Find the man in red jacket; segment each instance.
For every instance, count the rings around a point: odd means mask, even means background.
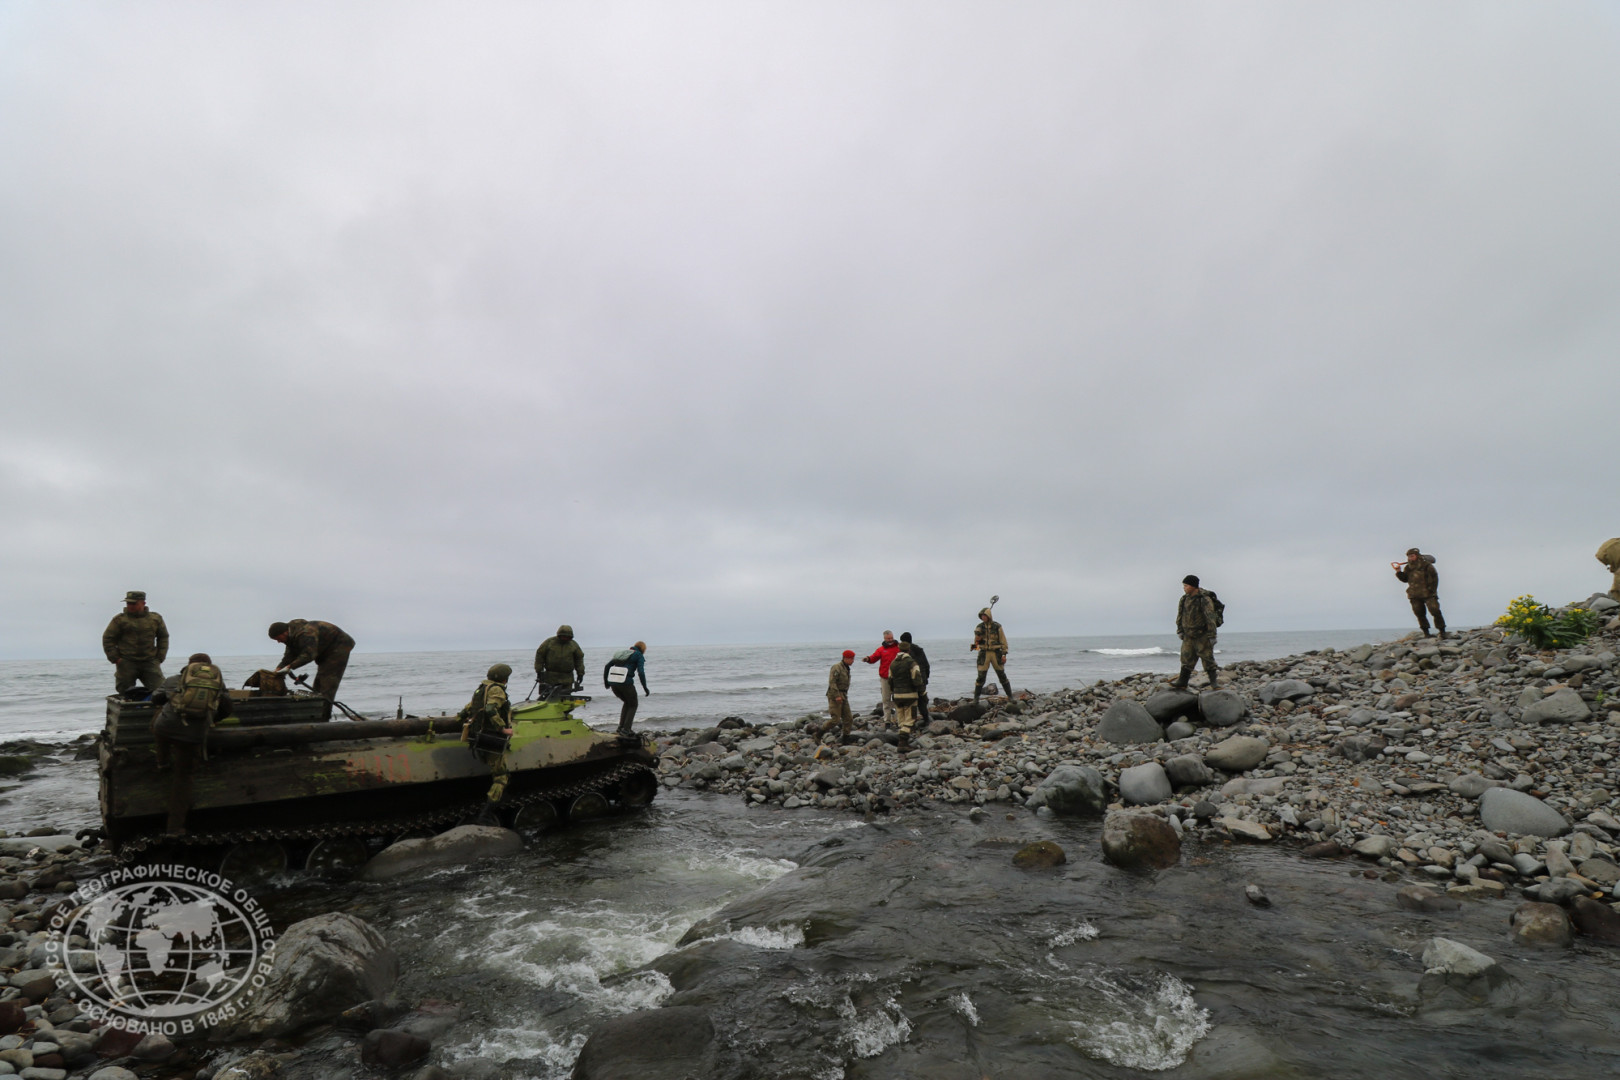
[[[890,677],[890,666],[899,651],[899,644],[895,639],[892,631],[884,630],[882,642],[872,654],[864,658],[864,663],[879,663],[882,704],[886,721],[891,723],[895,721],[896,711],[892,696]]]

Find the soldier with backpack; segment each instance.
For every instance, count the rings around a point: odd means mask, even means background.
[[[615,653],[603,670],[604,686],[611,690],[622,702],[618,729],[616,733],[621,740],[633,739],[632,725],[638,706],[638,699],[633,680],[639,675],[643,693],[650,696],[645,677],[644,655],[646,648],[645,642],[637,641],[632,647]]]
[[[1179,677],[1171,682],[1177,689],[1186,689],[1197,662],[1202,661],[1211,690],[1217,688],[1217,668],[1214,658],[1214,648],[1217,638],[1217,629],[1224,623],[1224,606],[1212,591],[1202,589],[1197,575],[1188,575],[1183,580],[1184,594],[1178,605],[1175,628],[1181,641]]]
[[[186,665],[178,674],[167,679],[152,696],[153,704],[162,706],[153,721],[158,770],[169,773],[166,832],[183,836],[191,800],[193,779],[197,761],[204,756],[207,733],[214,723],[231,715],[232,702],[221,671],[204,652],[190,655]]]
[[[512,732],[511,705],[506,689],[512,670],[510,665],[499,663],[489,669],[467,705],[456,714],[463,722],[462,737],[474,754],[490,764],[492,782],[487,794],[487,801],[492,804],[501,803],[509,779],[504,755]]]

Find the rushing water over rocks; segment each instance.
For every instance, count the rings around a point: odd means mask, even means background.
[[[566,1078],[592,1030],[617,1017],[635,1033],[652,1027],[650,1008],[713,1025],[698,1072],[685,1058],[637,1075],[729,1078],[1002,1077],[1125,1077],[1145,1072],[1196,1078],[1612,1075],[1620,1065],[1620,995],[1614,953],[1585,942],[1559,953],[1513,944],[1506,932],[1506,907],[1477,903],[1430,915],[1399,908],[1394,883],[1366,878],[1361,863],[1302,861],[1280,850],[1189,841],[1181,868],[1133,875],[1098,858],[1098,824],[937,808],[866,823],[823,812],[748,809],[716,796],[670,792],[642,817],[562,831],[510,860],[437,873],[417,882],[354,886],[291,885],[271,900],[280,922],[339,906],[370,921],[401,952],[403,998],[455,1001],[462,1020],[435,1043],[433,1060],[448,1068],[480,1056],[506,1076]],[[1456,985],[1423,973],[1422,952],[1437,934],[1468,943],[1501,961],[1496,985]],[[1043,838],[1063,845],[1070,861],[1052,870],[1017,871],[1010,858],[1020,845]],[[285,1074],[328,1077],[339,1059],[316,1043]],[[1259,909],[1243,893],[1258,883],[1273,903]]]

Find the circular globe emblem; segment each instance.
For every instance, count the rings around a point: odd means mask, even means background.
[[[168,1030],[170,1021],[184,1021],[184,1031],[218,1016],[220,1008],[247,988],[262,985],[273,945],[269,921],[247,893],[216,874],[206,874],[205,881],[147,880],[106,888],[81,890],[89,897],[69,913],[51,921],[50,963],[59,982],[94,1014],[154,1023],[153,1030]]]

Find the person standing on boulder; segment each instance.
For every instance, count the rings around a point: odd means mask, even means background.
[[[1176,619],[1176,631],[1181,640],[1179,677],[1171,682],[1178,689],[1187,689],[1194,668],[1202,660],[1211,691],[1217,688],[1217,668],[1214,658],[1214,648],[1217,638],[1217,630],[1223,620],[1214,594],[1200,587],[1200,579],[1195,575],[1187,575],[1183,581],[1184,595],[1179,601]]]
[[[1425,638],[1432,636],[1427,615],[1432,614],[1436,628],[1442,641],[1447,638],[1446,626],[1438,600],[1438,576],[1433,556],[1423,554],[1415,547],[1407,550],[1405,563],[1392,563],[1398,580],[1407,584],[1407,596]]]
[[[910,655],[916,663],[920,680],[918,701],[919,721],[925,727],[930,723],[927,686],[930,680],[931,668],[925,650],[914,642],[911,632],[907,631],[901,633],[900,640],[910,646]]]
[[[645,659],[646,643],[638,640],[633,646],[614,655],[604,668],[604,685],[611,690],[622,703],[617,735],[619,739],[626,741],[637,741],[631,729],[639,703],[633,680],[639,675],[643,693],[650,696],[645,677]]]
[[[1000,684],[1010,700],[1012,695],[1011,683],[1003,670],[1009,651],[1008,640],[1000,623],[993,620],[991,609],[987,607],[979,611],[979,624],[975,629],[970,651],[978,651],[977,672],[974,699],[976,704],[982,693],[989,669],[993,664]]]
[[[916,719],[916,704],[923,685],[919,668],[911,652],[911,645],[907,642],[900,642],[897,646],[898,652],[890,666],[890,680],[893,700],[896,710],[900,748],[909,746]]]
[[[844,650],[840,659],[830,667],[827,691],[828,710],[830,715],[829,731],[834,725],[840,727],[842,739],[846,740],[851,736],[853,725],[853,716],[848,697],[851,679],[851,670],[855,657],[854,650]]]
[[[891,630],[884,630],[882,637],[882,641],[875,651],[863,659],[866,664],[879,663],[879,670],[881,697],[885,720],[892,722],[895,715],[895,706],[892,698],[890,679],[891,664],[898,652],[898,645]]]

